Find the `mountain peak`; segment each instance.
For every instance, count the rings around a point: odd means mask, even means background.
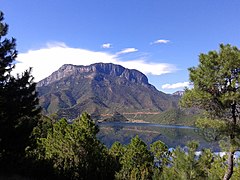
[[[181,96],[180,97],[184,95],[184,91],[177,91],[173,93],[173,95],[177,96]]]
[[[65,64],[58,69],[58,70],[54,72],[48,77],[40,81],[37,86],[39,87],[48,85],[63,78],[73,75],[81,74],[93,78],[100,75],[109,75],[113,77],[120,77],[125,78],[129,81],[141,84],[149,85],[148,80],[146,76],[144,74],[137,70],[124,68],[123,66],[110,63],[97,63],[86,66],[79,65]]]

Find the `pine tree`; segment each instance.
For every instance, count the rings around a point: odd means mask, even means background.
[[[168,146],[164,143],[162,141],[158,140],[159,141],[156,141],[150,145],[150,150],[152,153],[154,157],[154,172],[153,179],[158,179],[161,175],[165,168],[169,165],[170,161],[170,156],[171,154],[169,150],[168,151]]]
[[[194,85],[193,89],[187,89],[181,101],[181,106],[192,107],[196,107],[201,109],[206,112],[206,117],[203,122],[198,123],[204,125],[203,129],[204,128],[211,127],[216,130],[220,130],[222,135],[224,133],[229,139],[230,145],[228,151],[228,169],[225,174],[224,179],[230,179],[233,173],[233,169],[234,165],[233,156],[236,150],[239,148],[240,144],[237,143],[239,136],[240,104],[240,92],[239,88],[240,80],[240,51],[237,47],[229,45],[222,45],[221,43],[219,52],[215,51],[211,51],[206,54],[200,54],[199,59],[199,65],[196,67],[189,68],[190,74],[190,80]],[[210,123],[206,123],[206,119],[208,119]]]
[[[67,119],[62,119],[55,123],[54,123],[52,128],[48,130],[47,137],[39,138],[39,148],[43,150],[38,150],[38,152],[44,153],[37,156],[45,160],[51,162],[51,163],[57,174],[67,179],[112,179],[114,176],[115,169],[112,169],[111,165],[113,160],[108,154],[107,148],[97,139],[96,135],[99,130],[93,121],[87,113],[83,113],[80,117],[74,120],[72,124],[68,124]]]
[[[137,136],[133,138],[132,138],[130,143],[124,148],[123,153],[120,157],[120,161],[121,169],[120,171],[116,173],[116,179],[151,179],[153,172],[153,164],[154,158],[151,153],[148,149],[146,144]]]
[[[14,164],[17,165],[20,159],[24,158],[25,154],[25,149],[29,144],[30,140],[29,137],[33,129],[37,122],[40,111],[38,104],[37,94],[35,90],[35,83],[33,82],[33,78],[30,74],[32,69],[30,69],[15,77],[11,73],[15,66],[15,60],[17,56],[16,45],[16,40],[13,38],[8,40],[6,37],[8,30],[8,25],[3,22],[4,16],[2,12],[0,12],[0,165],[0,169],[9,168]]]

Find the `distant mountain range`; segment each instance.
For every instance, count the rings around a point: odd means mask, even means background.
[[[173,95],[182,97],[184,93],[184,91],[177,91],[173,93]]]
[[[93,118],[100,120],[113,119],[118,113],[125,121],[126,119],[135,120],[147,120],[147,118],[153,115],[155,116],[171,109],[177,109],[178,107],[179,96],[166,94],[157,90],[153,85],[149,84],[147,77],[142,73],[136,70],[125,68],[119,65],[108,63],[98,63],[87,66],[79,66],[68,64],[64,65],[48,77],[37,83],[37,90],[39,94],[40,104],[42,106],[44,114],[51,114],[55,113],[60,117],[65,117],[68,119],[76,118],[80,114],[85,111],[91,114]]]

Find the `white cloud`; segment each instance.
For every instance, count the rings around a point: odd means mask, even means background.
[[[107,49],[112,47],[112,44],[110,43],[104,43],[106,44],[102,44],[102,48]]]
[[[188,82],[178,82],[180,83],[170,84],[166,84],[162,85],[162,89],[174,89],[188,87],[190,86],[190,83]]]
[[[138,59],[129,61],[125,61],[121,60],[118,54],[112,54],[104,52],[100,52],[92,51],[84,49],[76,48],[72,48],[63,43],[55,43],[53,44],[47,44],[47,47],[36,50],[30,50],[25,53],[20,53],[17,58],[17,63],[15,68],[14,73],[21,73],[30,67],[34,67],[32,73],[35,78],[36,82],[45,78],[58,69],[64,64],[84,65],[88,65],[99,62],[119,64],[127,68],[139,70],[145,74],[159,75],[169,73],[176,71],[176,67],[174,65],[163,63],[155,63],[147,62],[144,60]]]
[[[116,55],[124,54],[129,53],[137,52],[139,50],[135,48],[127,48],[122,50],[121,51],[116,53]]]
[[[149,63],[143,60],[135,60],[131,61],[121,62],[120,64],[131,69],[136,69],[144,73],[145,74],[160,75],[164,74],[171,73],[177,70],[177,68],[173,65],[165,63]]]
[[[162,39],[158,39],[160,40],[157,40],[151,43],[152,44],[165,44],[171,42],[168,40]]]

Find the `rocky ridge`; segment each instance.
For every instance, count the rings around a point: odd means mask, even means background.
[[[72,75],[83,74],[87,74],[86,78],[92,79],[98,75],[98,73],[102,73],[106,75],[117,76],[122,77],[129,81],[142,84],[143,85],[149,85],[147,77],[142,73],[136,70],[131,70],[123,67],[119,65],[117,65],[110,63],[98,63],[88,66],[66,64],[61,67],[57,71],[53,72],[50,76],[42,80],[37,83],[37,87],[46,86],[56,81],[61,80],[61,79]]]

